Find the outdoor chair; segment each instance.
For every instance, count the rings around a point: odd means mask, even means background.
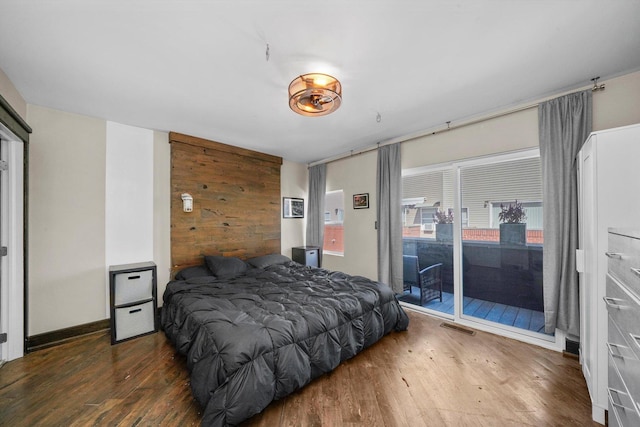
[[[420,305],[422,306],[429,301],[438,298],[442,303],[442,263],[435,264],[420,270],[418,257],[410,255],[403,255],[403,284],[404,290],[411,292],[413,286],[419,287],[420,293]]]

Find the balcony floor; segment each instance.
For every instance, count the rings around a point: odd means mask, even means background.
[[[542,312],[468,297],[464,297],[464,306],[463,310],[464,314],[502,324],[540,333],[544,333],[544,313]],[[443,291],[441,303],[438,299],[428,301],[423,307],[443,313],[453,315],[454,309],[454,294]],[[406,292],[397,299],[415,305],[419,305],[419,292],[418,288],[414,287],[412,293]]]

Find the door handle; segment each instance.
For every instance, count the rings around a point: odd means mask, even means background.
[[[608,308],[609,307],[619,309],[623,308],[625,306],[617,302],[624,302],[624,300],[616,298],[608,297],[603,297],[604,301]]]
[[[608,258],[613,259],[622,259],[622,255],[621,253],[609,252],[605,252],[605,254]]]

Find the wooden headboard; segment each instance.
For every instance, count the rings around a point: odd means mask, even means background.
[[[273,253],[281,253],[281,235],[280,220],[281,212],[280,173],[282,158],[191,136],[170,132],[169,139],[171,146],[171,252],[173,272],[188,266],[202,264],[204,255],[236,256],[243,259]],[[184,212],[181,196],[185,192],[193,197],[193,212]]]

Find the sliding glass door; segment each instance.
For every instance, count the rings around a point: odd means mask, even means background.
[[[403,202],[402,207],[403,229],[403,267],[405,291],[400,300],[446,315],[454,316],[454,242],[453,238],[454,228],[459,223],[458,218],[454,213],[454,171],[449,167],[437,169],[431,168],[405,175],[403,179]]]
[[[544,242],[541,168],[538,150],[523,152],[466,161],[444,166],[413,169],[403,172],[403,243],[405,266],[405,290],[400,300],[455,319],[464,319],[535,336],[542,335],[544,329],[542,271],[542,250]],[[414,273],[416,258],[418,273],[428,267],[439,264],[442,287],[442,298],[421,299],[421,278]]]
[[[544,333],[542,270],[542,251],[544,240],[543,226],[542,181],[539,155],[535,152],[524,154],[496,157],[459,165],[460,205],[467,213],[467,223],[462,227],[461,256],[461,284],[463,291],[462,315],[482,321],[491,322],[536,333]]]

